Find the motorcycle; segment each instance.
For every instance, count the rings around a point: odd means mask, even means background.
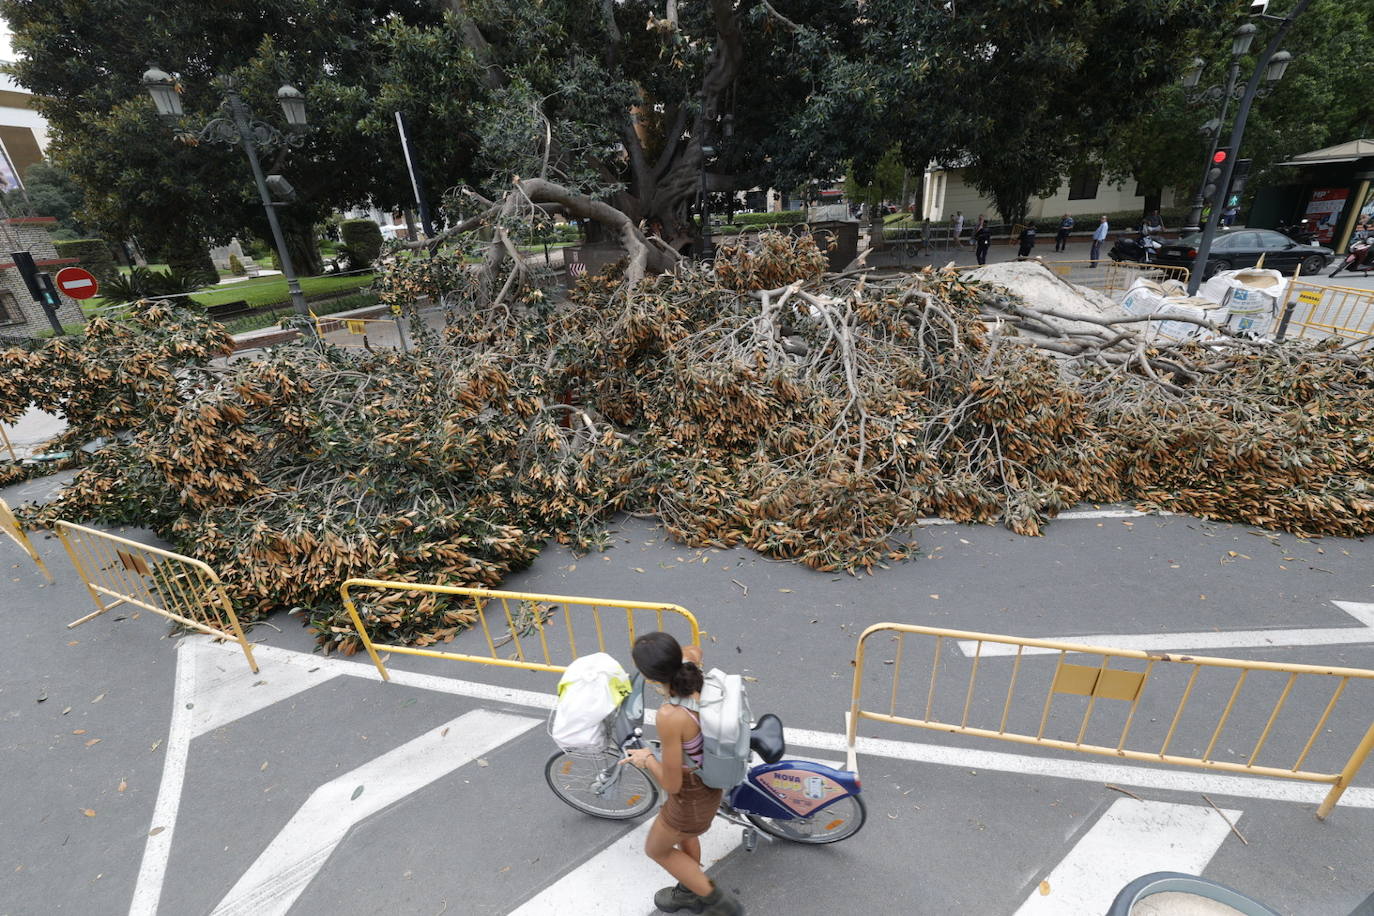
[[[1156,259],[1159,251],[1163,244],[1151,235],[1142,233],[1133,238],[1123,236],[1118,238],[1108,253],[1111,259],[1118,262],[1151,263]]]
[[[1342,271],[1359,271],[1367,275],[1374,270],[1374,234],[1370,234],[1361,239],[1353,240],[1345,257],[1328,276],[1334,277]]]
[[[1301,245],[1310,245],[1315,244],[1319,235],[1309,219],[1304,218],[1295,223],[1283,223],[1278,226],[1277,231]]]

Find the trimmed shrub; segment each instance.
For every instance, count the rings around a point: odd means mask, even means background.
[[[102,286],[119,274],[108,244],[103,239],[76,239],[74,240],[53,240],[58,258],[77,258],[80,266],[92,273]]]
[[[730,224],[748,228],[773,225],[793,225],[805,222],[807,214],[802,210],[790,210],[785,211],[758,213],[735,213]]]
[[[383,240],[378,224],[369,219],[352,219],[343,221],[340,225],[341,242],[349,250],[352,269],[361,269],[370,265],[381,255]]]
[[[216,284],[219,279],[219,274],[214,265],[207,248],[202,244],[195,243],[184,248],[169,246],[166,251],[167,264],[171,272],[186,277],[202,286]]]
[[[231,275],[238,276],[245,276],[247,271],[240,259],[236,255],[231,253],[228,260],[228,268]]]

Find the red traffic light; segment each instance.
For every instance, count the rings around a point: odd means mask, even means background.
[[[1227,159],[1229,155],[1229,150],[1218,150],[1213,154],[1212,161],[1218,164],[1224,163]]]

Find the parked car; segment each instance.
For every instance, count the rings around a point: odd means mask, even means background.
[[[1219,271],[1255,266],[1263,254],[1265,267],[1288,273],[1300,266],[1304,276],[1319,273],[1336,254],[1332,249],[1316,245],[1300,244],[1278,232],[1266,229],[1237,229],[1218,233],[1214,239],[1203,273],[1204,277],[1210,277]],[[1191,267],[1201,238],[1200,233],[1194,233],[1165,244],[1155,256],[1155,263]]]

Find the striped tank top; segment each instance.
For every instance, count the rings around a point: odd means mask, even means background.
[[[669,702],[686,710],[698,727],[698,734],[691,739],[683,742],[683,751],[684,759],[691,762],[692,766],[684,765],[684,769],[690,770],[701,769],[703,758],[704,737],[700,729],[699,715],[695,709],[696,702],[691,700],[679,701],[675,698],[670,698]]]

